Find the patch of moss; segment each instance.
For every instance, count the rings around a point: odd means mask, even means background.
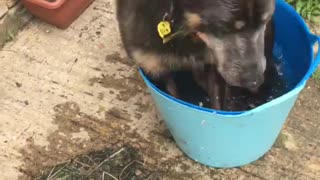
[[[319,81],[320,79],[320,69],[317,69],[313,75],[313,77],[312,78]]]

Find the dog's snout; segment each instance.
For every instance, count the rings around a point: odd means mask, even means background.
[[[250,79],[254,77],[252,77],[249,79],[246,78],[242,80],[242,87],[243,87],[254,93],[255,93],[259,90],[260,86],[264,83],[264,78],[262,75],[261,77],[257,77],[253,79]]]
[[[257,92],[259,88],[258,83],[257,81],[253,81],[255,82],[250,82],[245,85],[249,91],[254,92],[252,93],[256,93]]]

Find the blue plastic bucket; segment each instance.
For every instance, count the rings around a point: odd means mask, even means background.
[[[275,16],[276,40],[273,54],[282,60],[284,77],[288,83],[291,90],[284,95],[258,107],[252,110],[243,112],[226,112],[203,108],[183,101],[175,98],[163,92],[148,80],[140,69],[140,73],[149,89],[159,111],[166,123],[176,142],[183,152],[196,161],[209,166],[221,168],[238,167],[252,162],[260,158],[271,148],[279,134],[283,125],[296,101],[299,94],[305,86],[307,81],[316,69],[320,61],[320,54],[314,59],[313,46],[320,38],[310,33],[310,32],[303,20],[292,7],[282,0],[277,0]]]

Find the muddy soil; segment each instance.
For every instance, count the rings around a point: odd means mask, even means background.
[[[58,171],[62,166],[66,169],[64,173],[56,177],[69,177],[101,179],[104,171],[119,179],[156,179],[196,179],[202,177],[210,177],[214,179],[241,179],[244,177],[251,179],[264,179],[264,176],[271,172],[268,176],[276,178],[294,177],[298,177],[302,179],[313,179],[319,175],[320,170],[317,164],[320,163],[318,140],[320,133],[318,129],[319,125],[312,123],[315,116],[316,110],[320,108],[320,87],[319,82],[315,80],[311,80],[308,85],[291,116],[284,131],[283,131],[274,147],[268,154],[258,161],[245,167],[238,169],[225,170],[211,169],[200,165],[191,160],[182,153],[178,153],[172,158],[167,158],[166,155],[171,152],[167,145],[176,147],[173,140],[164,124],[160,122],[159,126],[150,133],[150,137],[146,139],[142,137],[135,131],[130,132],[130,127],[126,123],[131,120],[129,116],[124,110],[115,108],[105,112],[105,118],[101,119],[90,115],[84,114],[75,102],[69,102],[53,107],[56,113],[54,121],[59,128],[48,137],[49,144],[46,148],[35,145],[32,139],[28,139],[28,144],[25,148],[21,150],[25,164],[20,169],[24,174],[21,179],[29,178],[33,179],[37,177],[47,177],[54,172]],[[125,149],[124,156],[112,158],[106,163],[92,174],[88,175],[95,166],[82,158],[89,156],[93,159],[99,158],[92,163],[98,164],[103,160],[107,159],[115,152],[123,148]],[[127,173],[125,178],[121,177],[125,168],[133,162],[137,164]],[[77,141],[76,133],[86,137],[85,141]],[[106,179],[113,179],[109,177],[105,174]],[[88,169],[82,169],[89,164]],[[52,170],[54,166],[57,170]],[[191,172],[186,173],[182,171]],[[202,173],[197,170],[203,171]]]

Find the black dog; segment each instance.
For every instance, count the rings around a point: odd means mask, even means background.
[[[252,106],[257,106],[267,102],[270,95],[275,93],[270,92],[271,88],[276,86],[276,82],[279,77],[275,77],[278,73],[273,58],[272,53],[274,41],[274,25],[272,19],[267,25],[265,35],[265,56],[267,60],[266,70],[264,77],[265,81],[255,93],[253,93],[244,88],[238,87],[234,87],[227,84],[221,76],[216,69],[215,65],[207,65],[203,68],[194,68],[192,72],[194,79],[201,88],[207,92],[210,100],[211,108],[218,110],[235,111],[242,111],[247,110],[253,108]]]
[[[169,73],[183,69],[201,69],[208,65],[214,65],[219,73],[229,85],[246,88],[252,91],[257,90],[264,81],[264,74],[266,66],[266,59],[264,55],[264,41],[266,24],[272,16],[275,4],[274,0],[165,0],[117,0],[117,16],[121,36],[124,47],[129,57],[133,59],[146,73],[154,78],[163,79],[167,81],[167,88],[172,95],[178,96],[172,79]]]

